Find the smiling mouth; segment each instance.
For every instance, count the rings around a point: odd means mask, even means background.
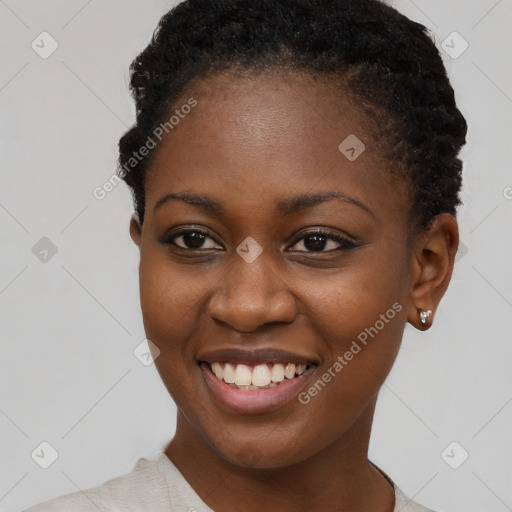
[[[315,365],[314,364],[274,363],[263,363],[252,366],[244,364],[240,364],[227,362],[213,362],[206,364],[217,379],[225,383],[235,389],[250,391],[266,389],[271,389],[278,386],[282,383],[292,380],[300,376]]]

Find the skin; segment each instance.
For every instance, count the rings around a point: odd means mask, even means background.
[[[370,135],[370,126],[341,85],[295,72],[282,75],[266,73],[251,77],[225,74],[194,82],[174,105],[182,105],[191,95],[199,103],[157,147],[146,182],[146,211],[142,227],[134,215],[130,224],[131,237],[140,249],[140,294],[146,336],[162,351],[154,363],[178,408],[177,433],[165,451],[206,504],[217,512],[258,511],[271,506],[283,512],[302,510],[313,511],[392,512],[395,494],[389,482],[367,461],[368,446],[377,395],[397,356],[406,322],[420,329],[418,309],[435,311],[449,283],[458,242],[457,221],[447,213],[437,217],[428,231],[412,235],[407,217],[410,200],[406,181],[391,176],[390,167]],[[366,327],[372,326],[396,302],[403,308],[307,405],[294,398],[276,411],[257,414],[239,414],[222,407],[214,398],[198,366],[197,355],[218,348],[255,349],[273,347],[307,356],[317,367],[304,386],[305,391],[328,370]],[[331,199],[289,215],[277,214],[277,203],[286,197],[334,190],[360,202],[364,207]],[[223,215],[215,215],[182,201],[171,201],[154,210],[159,199],[172,192],[200,193],[218,201],[226,209]],[[350,134],[356,134],[367,148],[355,161],[349,161],[337,147]],[[264,250],[254,262],[248,264],[235,250],[248,235],[254,238]],[[326,238],[317,250],[310,240],[318,228],[355,241],[355,247]],[[177,232],[196,227],[208,231],[203,243],[194,246]]]

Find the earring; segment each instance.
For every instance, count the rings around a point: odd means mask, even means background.
[[[426,311],[420,309],[418,310],[419,314],[419,317],[420,323],[422,327],[427,327],[430,323],[432,316],[432,310],[430,310],[430,309]]]

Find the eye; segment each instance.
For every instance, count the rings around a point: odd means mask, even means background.
[[[305,249],[295,249],[291,248],[292,251],[305,252],[321,252],[326,253],[352,249],[358,246],[355,242],[348,237],[344,237],[324,230],[317,230],[305,233],[293,244],[298,246],[302,243]],[[165,235],[160,240],[161,243],[174,246],[184,250],[205,250],[222,249],[206,231],[198,228],[194,228],[180,231],[171,235]]]
[[[192,229],[183,230],[170,236],[166,236],[162,241],[162,243],[175,245],[181,249],[190,250],[210,250],[219,248],[218,244],[204,231],[197,228]],[[209,239],[210,242],[205,245],[205,244]]]
[[[339,235],[322,230],[318,230],[316,231],[311,231],[303,235],[295,245],[300,245],[301,241],[304,240],[303,245],[306,249],[306,251],[298,250],[301,252],[331,252],[352,249],[358,246],[354,241]]]

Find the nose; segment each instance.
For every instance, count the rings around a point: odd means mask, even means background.
[[[296,301],[289,289],[275,270],[271,269],[261,257],[250,264],[242,260],[234,263],[234,266],[220,282],[209,303],[208,310],[210,317],[240,332],[253,332],[265,324],[274,323],[291,323],[297,316]]]

